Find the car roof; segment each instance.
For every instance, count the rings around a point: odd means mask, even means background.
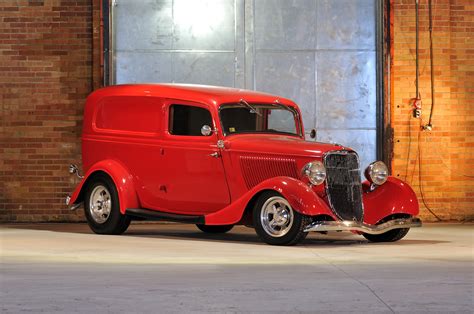
[[[98,89],[89,96],[97,100],[104,97],[111,96],[150,96],[154,97],[178,99],[197,102],[203,102],[208,104],[217,106],[226,103],[237,102],[241,99],[251,102],[271,103],[278,99],[281,103],[292,105],[297,105],[292,101],[280,96],[254,91],[235,88],[202,85],[184,84],[129,84],[125,85],[115,85]]]

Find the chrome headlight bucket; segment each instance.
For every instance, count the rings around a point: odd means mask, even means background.
[[[386,165],[381,161],[377,161],[372,163],[371,163],[366,169],[364,174],[368,181],[376,185],[380,185],[384,184],[387,180],[388,176],[388,169]]]
[[[326,177],[326,170],[322,162],[320,161],[313,161],[308,163],[303,167],[302,171],[302,175],[308,178],[309,182],[313,185],[319,185],[325,181]]]

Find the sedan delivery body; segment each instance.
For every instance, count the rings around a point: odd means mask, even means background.
[[[407,184],[388,175],[385,165],[381,162],[372,163],[366,171],[367,181],[361,182],[358,155],[352,149],[339,145],[305,141],[300,109],[290,99],[246,90],[194,85],[148,84],[112,86],[96,91],[89,96],[85,105],[82,141],[82,165],[85,173],[81,181],[67,202],[74,209],[83,203],[89,225],[95,233],[119,234],[125,231],[132,219],[160,219],[193,223],[205,232],[227,232],[236,224],[252,226],[266,243],[283,245],[296,244],[310,231],[346,230],[362,234],[371,241],[394,241],[403,237],[410,227],[420,226],[421,222],[415,217],[418,213],[418,203],[414,192]],[[71,172],[77,172],[77,167],[71,166]]]

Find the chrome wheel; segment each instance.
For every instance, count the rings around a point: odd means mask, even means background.
[[[294,218],[294,214],[293,210],[288,202],[282,197],[278,196],[274,196],[269,198],[263,205],[260,214],[260,221],[263,228],[266,233],[274,237],[281,237],[288,233],[291,228],[293,224]]]
[[[102,224],[106,222],[110,216],[112,207],[111,195],[109,191],[106,187],[102,185],[97,185],[92,191],[90,195],[89,202],[89,208],[92,219],[98,224]]]

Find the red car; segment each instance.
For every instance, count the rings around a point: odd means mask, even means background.
[[[340,145],[305,141],[300,111],[296,103],[281,97],[247,90],[195,85],[148,84],[112,86],[95,91],[88,97],[85,107],[82,140],[82,164],[85,174],[72,195],[67,197],[67,204],[74,209],[83,204],[89,225],[94,232],[101,234],[122,234],[133,219],[156,219],[192,223],[204,232],[221,233],[231,230],[234,225],[252,226],[263,241],[276,245],[293,245],[303,240],[308,232],[349,231],[359,234],[374,242],[396,241],[404,237],[410,228],[421,226],[421,221],[415,217],[419,211],[416,195],[406,183],[388,175],[387,166],[379,160],[373,163],[364,171],[367,181],[361,182],[358,154],[351,149]],[[69,172],[79,174],[76,166],[72,165]]]

